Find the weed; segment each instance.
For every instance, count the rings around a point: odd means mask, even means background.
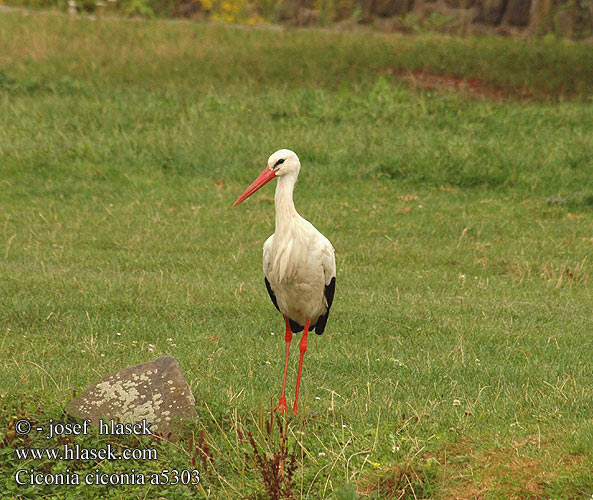
[[[260,474],[265,488],[270,500],[291,500],[295,498],[294,487],[294,474],[298,465],[296,453],[296,449],[289,450],[288,441],[288,420],[275,418],[274,410],[272,410],[266,424],[264,437],[265,447],[258,444],[250,430],[247,435],[252,451],[246,456],[255,466]]]

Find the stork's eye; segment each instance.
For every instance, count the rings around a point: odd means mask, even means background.
[[[274,170],[276,167],[277,169],[280,164],[284,163],[285,159],[279,159],[274,165]]]

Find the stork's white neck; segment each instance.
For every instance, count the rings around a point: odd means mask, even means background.
[[[282,234],[286,231],[293,221],[297,220],[299,216],[295,208],[293,200],[293,193],[297,178],[296,175],[287,174],[279,177],[278,178],[275,195],[275,214],[276,234]]]

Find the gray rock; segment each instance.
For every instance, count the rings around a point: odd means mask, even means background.
[[[123,423],[140,423],[144,419],[152,425],[151,430],[169,438],[175,438],[180,421],[197,417],[194,398],[175,357],[162,357],[153,361],[126,368],[116,373],[103,378],[91,386],[81,395],[75,398],[66,409],[69,415],[83,419],[91,419],[94,426],[98,426],[100,418],[105,422],[111,419]]]

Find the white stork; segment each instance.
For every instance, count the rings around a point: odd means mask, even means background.
[[[267,167],[235,202],[233,206],[237,205],[274,178],[278,177],[275,195],[275,222],[276,232],[267,239],[263,248],[263,266],[266,287],[273,304],[284,316],[286,327],[285,339],[286,345],[285,363],[281,397],[276,409],[284,413],[287,409],[285,391],[290,345],[293,332],[304,331],[300,343],[300,355],[294,401],[293,412],[297,413],[300,382],[303,359],[307,348],[308,331],[314,331],[320,335],[324,332],[335,291],[336,271],[334,250],[330,242],[309,222],[298,214],[293,203],[293,192],[300,169],[300,161],[293,151],[282,149],[271,155],[268,160]]]

